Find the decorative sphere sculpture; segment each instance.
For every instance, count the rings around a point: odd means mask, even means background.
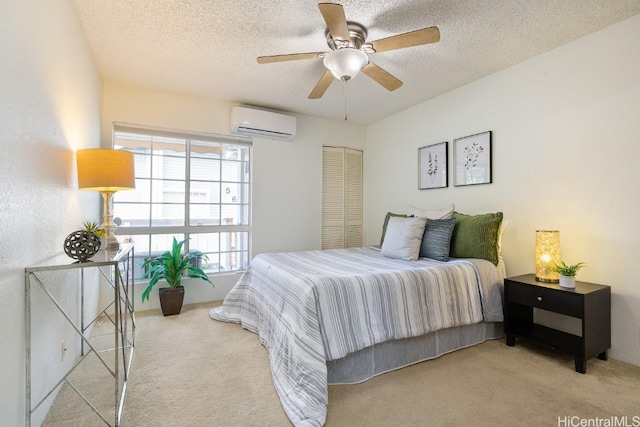
[[[66,255],[83,263],[96,254],[99,250],[101,246],[101,239],[96,233],[86,230],[77,230],[67,236],[64,242],[64,250]]]

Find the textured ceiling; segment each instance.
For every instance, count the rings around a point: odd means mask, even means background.
[[[342,118],[344,103],[342,83],[334,81],[321,100],[308,100],[308,95],[324,71],[322,60],[306,60],[258,65],[256,56],[329,50],[324,36],[325,24],[314,0],[251,0],[247,1],[213,0],[72,0],[101,74],[103,78],[158,89],[200,95],[216,99],[335,119]],[[442,34],[440,43],[369,55],[370,59],[403,81],[405,85],[391,93],[362,73],[347,84],[349,120],[356,123],[368,124],[636,14],[640,12],[640,0],[401,0],[397,1],[346,0],[342,2],[348,20],[359,22],[369,29],[368,41],[436,25]]]

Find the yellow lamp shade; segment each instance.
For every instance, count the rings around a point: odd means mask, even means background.
[[[560,244],[559,231],[553,230],[536,230],[536,237],[535,272],[535,279],[542,282],[555,283],[559,283],[559,274],[550,270],[553,266],[560,263]]]
[[[133,153],[125,150],[103,149],[83,149],[76,152],[78,179],[78,189],[105,192],[113,192],[135,188],[134,163],[134,157]]]

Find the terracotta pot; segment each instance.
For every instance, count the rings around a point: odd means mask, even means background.
[[[175,315],[180,313],[183,304],[184,294],[184,286],[180,286],[176,288],[165,287],[159,289],[159,296],[161,308],[164,316]]]

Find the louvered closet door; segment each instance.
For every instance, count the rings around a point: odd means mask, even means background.
[[[323,172],[322,235],[322,248],[326,249],[362,246],[362,151],[333,147],[323,147]]]
[[[344,191],[345,173],[344,163],[345,153],[343,148],[323,147],[323,185],[322,189],[323,193],[322,206],[322,249],[340,248],[344,247],[345,237],[344,222],[345,224],[344,206]]]
[[[362,151],[345,149],[345,218],[345,247],[358,247],[362,246],[363,237],[362,226],[362,219],[363,215],[362,208],[362,180],[363,158]]]

